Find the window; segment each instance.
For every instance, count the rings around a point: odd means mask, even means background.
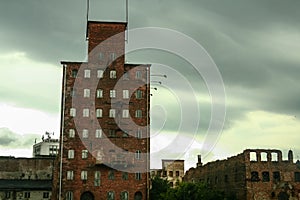
[[[142,116],[142,110],[136,110],[135,113],[135,117],[137,118],[141,118]]]
[[[257,161],[257,157],[256,152],[250,152],[250,161],[255,161],[256,162]]]
[[[103,98],[103,90],[101,89],[97,89],[97,92],[96,97],[99,98]]]
[[[254,182],[258,182],[259,180],[259,175],[257,171],[252,171],[251,174],[251,181]]]
[[[114,178],[114,171],[112,170],[111,169],[108,173],[108,179],[110,180],[114,180],[115,176]]]
[[[75,136],[75,130],[73,129],[69,129],[69,138],[74,138]]]
[[[84,89],[84,97],[86,98],[90,97],[90,89]]]
[[[99,55],[99,60],[103,60],[104,57],[102,52],[100,52]]]
[[[124,109],[122,112],[122,117],[124,118],[128,118],[129,116],[129,110],[128,109]]]
[[[95,136],[97,138],[102,138],[102,129],[96,129]]]
[[[120,198],[122,200],[128,200],[129,199],[128,196],[128,192],[127,191],[123,191],[122,193],[121,191]]]
[[[169,177],[173,177],[173,171],[169,171]]]
[[[71,108],[70,111],[70,115],[71,117],[75,117],[76,115],[76,109],[75,108]]]
[[[88,138],[88,129],[83,129],[82,132],[82,138]]]
[[[278,153],[274,152],[272,152],[271,155],[271,161],[276,162],[278,162]]]
[[[176,177],[179,177],[179,171],[176,171]]]
[[[89,69],[85,69],[84,72],[84,78],[90,78],[90,70]]]
[[[300,182],[300,172],[294,172],[295,182]]]
[[[112,79],[116,79],[116,70],[111,70],[110,73],[110,78]]]
[[[135,92],[136,96],[136,99],[141,99],[143,95],[143,92],[140,90],[136,90],[136,94]]]
[[[129,137],[129,135],[127,131],[123,131],[123,133],[122,137],[125,138]]]
[[[266,157],[268,157],[266,152],[261,152],[260,156],[261,154],[261,161],[268,161],[268,158]]]
[[[109,112],[109,117],[114,118],[115,116],[115,109],[110,109]]]
[[[81,171],[81,180],[87,180],[87,171]]]
[[[24,198],[30,198],[30,192],[24,192]]]
[[[71,91],[71,96],[74,97],[76,96],[76,89],[72,88]]]
[[[264,171],[263,173],[262,171],[262,182],[269,182],[270,180],[269,172],[268,171]]]
[[[136,79],[141,79],[142,77],[142,72],[140,71],[136,71],[136,77],[135,75]]]
[[[129,72],[124,72],[123,76],[123,80],[129,80]]]
[[[116,52],[115,54],[114,52],[110,54],[110,58],[112,61],[116,59]]]
[[[114,200],[115,199],[114,195],[115,196],[113,191],[109,191],[107,194],[107,200]]]
[[[49,198],[49,192],[43,192],[43,198]]]
[[[129,90],[123,90],[123,97],[124,99],[128,99],[129,97]]]
[[[68,159],[74,159],[74,150],[68,150]]]
[[[83,108],[83,117],[89,117],[89,109],[85,108],[84,110]]]
[[[135,179],[137,180],[141,180],[142,176],[141,178],[141,174],[142,173],[138,172],[136,173],[135,174]]]
[[[136,133],[136,138],[140,138],[138,139],[142,138],[142,131],[139,127]]]
[[[110,90],[110,98],[115,98],[116,96],[116,91],[114,90]]]
[[[122,179],[124,180],[128,180],[128,172],[122,172]]]
[[[102,116],[102,109],[96,109],[96,116],[97,118],[101,118]]]
[[[103,78],[103,75],[104,71],[100,69],[98,70],[97,71],[97,78]]]
[[[8,191],[6,191],[5,194],[5,198],[9,199],[11,195],[12,194]]]
[[[88,150],[82,150],[82,159],[87,159],[88,157]]]
[[[141,157],[141,152],[142,151],[138,150],[135,152],[135,157],[136,159],[140,159]]]
[[[69,191],[66,193],[66,200],[73,200],[73,192]]]
[[[94,186],[100,186],[100,175],[101,177],[100,171],[95,171],[94,182]]]
[[[71,74],[73,78],[76,78],[78,71],[79,70],[73,69],[72,72],[72,74]]]
[[[109,137],[115,137],[116,136],[115,131],[116,130],[110,129],[109,132]]]
[[[275,182],[279,182],[280,180],[280,172],[279,171],[275,171],[274,173],[273,171],[273,181]]]
[[[73,180],[74,176],[73,171],[67,171],[67,180]]]
[[[224,182],[227,183],[228,183],[228,175],[225,175],[224,178]]]

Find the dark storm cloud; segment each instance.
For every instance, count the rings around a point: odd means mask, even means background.
[[[34,143],[35,139],[40,137],[39,135],[33,134],[23,135],[23,136],[16,133],[7,128],[3,127],[1,128],[0,129],[0,148],[6,148],[10,147],[17,148],[31,148]]]
[[[300,27],[300,14],[298,10],[300,4],[298,0],[283,1],[279,0],[228,0],[224,1],[216,0],[191,0],[187,1],[177,0],[129,0],[129,28],[153,26],[175,29],[193,38],[207,50],[218,67],[224,80],[227,98],[227,120],[224,128],[230,127],[235,119],[243,119],[246,113],[252,110],[265,110],[270,112],[299,115],[299,96],[300,86],[298,78],[300,73],[300,59],[296,56],[300,51],[299,39]],[[70,0],[35,1],[31,0],[21,1],[12,0],[0,2],[0,22],[1,26],[0,39],[1,44],[0,52],[21,51],[25,52],[30,58],[47,62],[58,65],[60,60],[72,60],[79,61],[84,60],[85,56],[86,1]],[[125,21],[125,0],[90,0],[90,20],[96,20]],[[180,62],[166,55],[158,59],[153,59],[151,54],[144,57],[146,62],[151,61],[164,62],[177,69],[189,80],[196,83],[193,87],[200,91],[199,95],[203,94],[202,87],[196,86],[198,78],[187,67],[188,63]],[[203,104],[202,113],[205,119],[201,127],[207,127],[210,115],[209,104]],[[176,118],[171,118],[172,123],[168,124],[168,131],[176,128]],[[183,93],[184,88],[177,87],[178,94],[182,96],[189,96]],[[152,116],[160,119],[161,115],[157,114]],[[138,56],[130,61],[140,60]]]

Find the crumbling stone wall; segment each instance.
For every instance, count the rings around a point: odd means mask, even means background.
[[[54,158],[26,158],[4,157],[0,157],[0,179],[21,179],[42,180],[50,180],[52,179],[53,167]]]
[[[275,199],[284,199],[286,195],[291,199],[296,198],[300,191],[300,167],[293,162],[293,156],[291,150],[289,153],[289,159],[285,161],[283,160],[281,151],[277,150],[255,149],[248,149],[236,156],[231,157],[224,160],[219,160],[202,165],[202,163],[198,163],[196,168],[192,168],[187,171],[184,177],[184,181],[193,182],[204,182],[217,189],[224,191],[227,195],[240,200]]]

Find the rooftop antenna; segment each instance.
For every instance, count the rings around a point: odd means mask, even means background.
[[[89,0],[87,0],[87,7],[86,20],[87,25],[86,28],[86,42],[88,39],[88,27],[89,13],[89,3],[90,5]]]

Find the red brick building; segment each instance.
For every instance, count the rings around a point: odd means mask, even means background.
[[[219,160],[202,165],[200,155],[198,159],[197,167],[189,169],[184,176],[184,181],[189,182],[205,182],[210,186],[225,192],[230,198],[228,199],[249,200],[271,200],[300,199],[300,164],[298,160],[296,164],[293,161],[293,155],[292,151],[288,151],[288,160],[282,160],[282,152],[278,150],[254,149],[247,149],[242,153],[224,160]]]
[[[136,200],[148,200],[149,180],[149,154],[150,150],[149,129],[149,108],[150,104],[149,85],[149,65],[125,64],[125,37],[126,23],[89,21],[87,25],[88,53],[88,62],[60,62],[63,66],[63,72],[60,149],[54,174],[53,189],[53,199],[77,200],[125,200],[129,199]]]

